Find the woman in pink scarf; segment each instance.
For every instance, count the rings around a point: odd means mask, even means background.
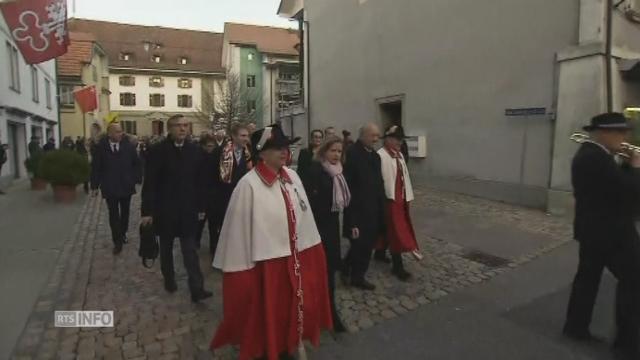
[[[320,147],[316,154],[316,160],[312,164],[309,171],[307,192],[316,223],[321,237],[327,259],[328,279],[331,305],[334,328],[335,332],[342,332],[346,330],[340,319],[336,309],[334,291],[335,293],[335,273],[340,267],[341,260],[340,245],[340,226],[339,217],[344,208],[348,206],[351,199],[351,193],[342,172],[342,165],[341,161],[343,146],[341,138],[334,136],[328,138]]]

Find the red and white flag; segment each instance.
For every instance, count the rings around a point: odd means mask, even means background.
[[[74,92],[74,96],[76,101],[80,107],[83,113],[87,113],[95,110],[98,108],[98,104],[96,88],[95,86],[88,86]]]
[[[36,64],[53,59],[66,53],[69,42],[69,37],[67,25],[67,5],[66,0],[20,0],[0,3],[0,8],[13,37],[27,64]]]

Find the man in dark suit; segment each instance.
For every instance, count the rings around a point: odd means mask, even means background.
[[[204,282],[197,253],[195,237],[198,219],[204,217],[203,171],[205,166],[203,152],[197,145],[186,140],[190,124],[186,118],[181,115],[176,115],[169,118],[167,125],[170,135],[167,139],[151,148],[147,158],[142,196],[141,223],[145,225],[153,224],[156,232],[160,237],[160,259],[165,289],[172,294],[177,290],[174,271],[173,254],[173,244],[176,237],[180,239],[180,245],[187,274],[192,302],[198,302],[213,295],[204,289]]]
[[[7,150],[8,146],[7,145],[0,142],[0,175],[2,175],[2,169],[3,165],[7,162],[8,158],[7,154]],[[0,189],[0,195],[4,195],[5,193],[4,191]]]
[[[52,151],[56,149],[55,139],[52,137],[50,137],[47,141],[47,142],[43,147],[43,151],[46,152]]]
[[[212,161],[206,168],[212,172],[206,178],[208,182],[206,186],[209,191],[207,212],[207,216],[209,216],[210,248],[211,255],[214,256],[227,208],[233,191],[241,178],[253,167],[252,160],[252,156],[249,146],[250,139],[247,125],[240,123],[235,123],[231,129],[231,138],[215,149],[211,157]]]
[[[112,123],[108,128],[106,137],[102,138],[95,148],[91,165],[91,188],[95,197],[100,189],[108,207],[109,213],[109,220],[114,246],[113,253],[117,256],[122,250],[123,244],[127,242],[127,233],[129,222],[131,196],[136,192],[135,185],[141,183],[141,165],[135,147],[124,138],[122,128],[119,123]]]
[[[28,145],[28,150],[30,158],[31,157],[37,156],[42,150],[42,148],[40,144],[40,138],[36,135],[31,136],[31,140]]]
[[[638,359],[638,341],[640,325],[640,241],[635,225],[635,215],[640,203],[640,155],[629,151],[629,159],[621,165],[616,161],[615,154],[625,151],[621,144],[629,138],[631,127],[622,114],[610,113],[597,116],[584,129],[590,133],[590,140],[585,141],[575,156],[572,166],[572,179],[576,204],[574,235],[580,244],[579,264],[573,285],[563,333],[572,339],[589,341],[594,339],[590,332],[589,327],[603,269],[607,268],[618,279],[616,307],[617,333],[614,348],[620,359]]]
[[[374,124],[368,124],[361,129],[359,139],[348,151],[344,173],[352,193],[352,200],[345,212],[344,221],[345,232],[351,243],[349,251],[344,261],[343,278],[350,276],[352,286],[366,290],[374,290],[376,286],[365,279],[375,242],[384,231],[384,204],[385,198],[381,167],[381,160],[374,148],[380,137],[380,131],[378,126]]]

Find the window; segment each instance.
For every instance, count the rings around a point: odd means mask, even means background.
[[[91,65],[92,71],[92,73],[93,81],[96,82],[98,81],[98,74],[97,67],[95,65]]]
[[[256,76],[254,75],[248,75],[247,78],[247,87],[252,88],[256,87]]]
[[[122,86],[135,86],[135,77],[133,76],[120,76],[119,79],[119,84]]]
[[[63,107],[74,107],[75,105],[75,101],[73,93],[74,87],[73,85],[60,85],[60,102]]]
[[[49,79],[45,78],[45,89],[46,103],[46,107],[49,109],[53,108],[52,107],[51,88],[51,83]]]
[[[178,95],[178,107],[185,108],[189,108],[193,107],[192,95]]]
[[[156,63],[160,63],[161,61],[161,56],[159,55],[153,55],[152,58],[152,62]]]
[[[161,107],[165,106],[165,96],[162,94],[150,94],[149,97],[149,105],[153,107]]]
[[[36,67],[32,65],[30,68],[31,72],[32,88],[32,100],[37,103],[39,102],[39,89],[38,72]]]
[[[248,113],[252,113],[256,111],[256,101],[254,100],[251,100],[247,101],[247,111]]]
[[[133,93],[121,93],[120,96],[120,105],[123,106],[135,106],[136,104],[136,95]]]
[[[188,58],[186,57],[183,57],[179,58],[179,64],[183,65],[187,65],[188,63]]]
[[[122,61],[131,61],[132,59],[132,54],[130,53],[122,52],[124,53],[120,53],[119,58]]]
[[[248,60],[251,61],[254,59],[254,53],[248,53]]]
[[[10,88],[11,89],[17,92],[20,92],[20,83],[19,64],[18,49],[10,43],[6,41],[6,47],[7,53],[9,57],[9,67],[10,65],[9,72],[11,77]]]
[[[164,85],[164,81],[162,77],[156,77],[158,76],[149,78],[149,86],[158,88],[159,87],[163,87]]]
[[[181,78],[182,79],[178,79],[178,87],[181,88],[185,89],[188,88],[192,88],[192,81],[191,79]]]
[[[126,134],[137,135],[137,123],[134,121],[120,121],[123,130]]]

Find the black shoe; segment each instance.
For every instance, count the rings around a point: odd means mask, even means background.
[[[392,274],[400,280],[404,282],[408,281],[412,276],[412,275],[403,268],[399,268],[401,269],[394,269],[392,270]]]
[[[382,250],[376,250],[374,254],[374,260],[378,262],[389,264],[391,263],[391,259],[387,256],[386,251]]]
[[[362,290],[372,291],[375,290],[376,286],[368,281],[363,279],[364,280],[352,280],[351,282],[351,286]]]
[[[614,360],[636,360],[640,359],[640,353],[636,350],[631,350],[626,348],[614,346],[613,349]]]
[[[342,283],[344,284],[342,285],[348,286],[350,283],[350,274],[347,272],[343,270],[341,270],[339,275]]]
[[[164,286],[165,290],[169,293],[175,293],[177,290],[177,285],[175,281],[173,280],[165,280],[164,282]]]
[[[0,195],[6,195],[6,192],[5,192],[1,190],[0,191]]]
[[[337,314],[333,316],[333,329],[335,333],[344,333],[348,331]]]
[[[122,244],[116,244],[113,249],[113,254],[116,255],[120,254],[122,252],[123,248]]]
[[[208,298],[212,296],[213,295],[212,292],[207,291],[205,290],[201,290],[201,291],[194,293],[192,293],[191,298],[193,303],[196,303],[200,301]]]

